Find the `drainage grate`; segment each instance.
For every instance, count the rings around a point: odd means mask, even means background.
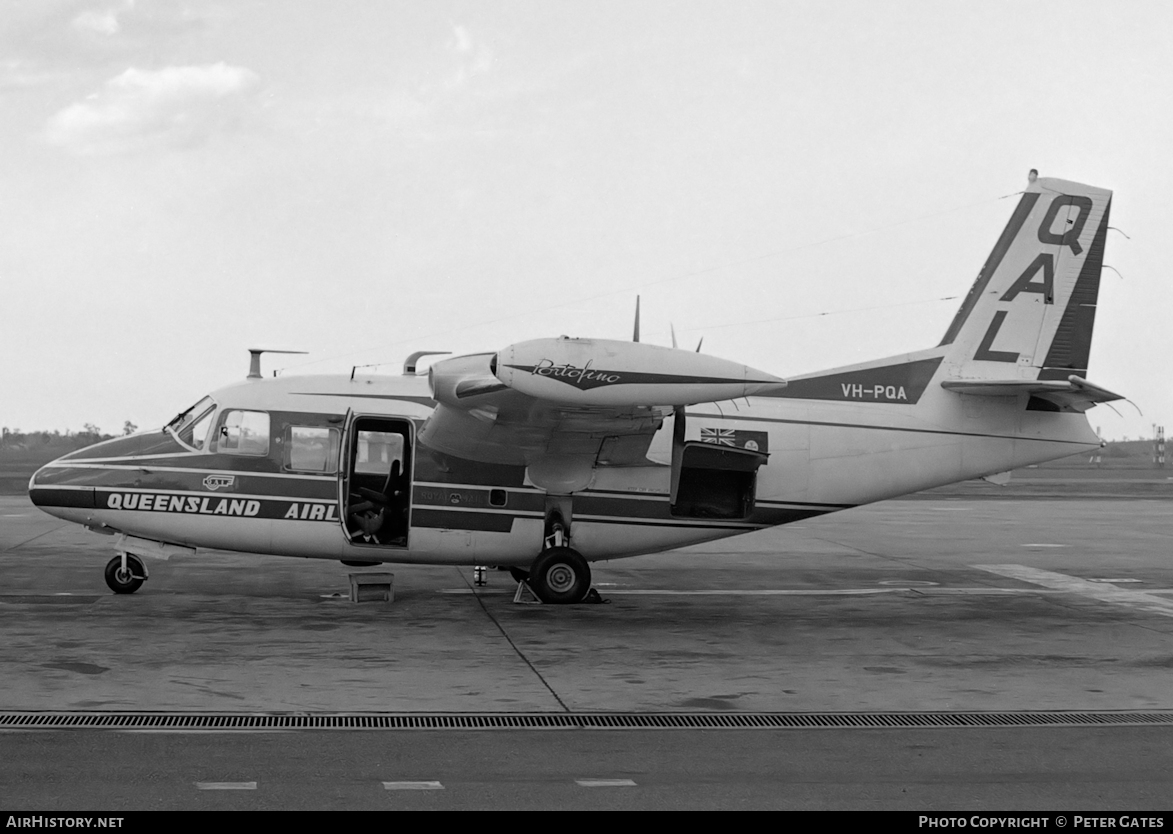
[[[450,730],[573,729],[624,730],[677,729],[763,729],[965,727],[1173,725],[1173,711],[1069,712],[768,713],[388,713],[286,713],[276,714],[111,712],[9,712],[0,712],[0,730],[27,729],[108,729],[240,731],[263,730]]]

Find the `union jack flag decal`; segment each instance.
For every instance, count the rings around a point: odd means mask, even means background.
[[[702,427],[700,430],[700,438],[702,442],[728,446],[736,446],[736,431],[731,429],[707,428]]]
[[[703,442],[726,446],[743,448],[768,454],[768,432],[701,427],[700,432],[700,440]]]

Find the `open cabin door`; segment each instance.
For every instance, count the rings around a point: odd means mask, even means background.
[[[407,548],[409,542],[411,511],[412,479],[414,468],[414,427],[410,420],[390,417],[361,415],[347,412],[339,486],[343,530],[349,541],[358,547]]]

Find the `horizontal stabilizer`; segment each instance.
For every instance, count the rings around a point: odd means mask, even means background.
[[[1093,384],[1080,377],[1073,375],[1067,381],[1055,380],[946,380],[940,383],[943,388],[962,394],[982,396],[1014,396],[1020,394],[1028,394],[1064,410],[1084,412],[1096,404],[1122,400],[1123,396]]]

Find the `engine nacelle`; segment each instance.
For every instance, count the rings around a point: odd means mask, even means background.
[[[541,400],[587,406],[624,406],[631,405],[676,406],[727,400],[776,390],[786,386],[785,380],[741,364],[689,351],[634,342],[564,338],[527,341],[512,345],[499,352],[490,365],[493,375],[508,387]]]
[[[487,393],[492,390],[502,390],[505,386],[492,374],[491,365],[495,358],[495,353],[462,356],[436,362],[428,369],[429,383],[434,397],[438,402],[461,407],[468,407],[463,401],[482,393]]]

